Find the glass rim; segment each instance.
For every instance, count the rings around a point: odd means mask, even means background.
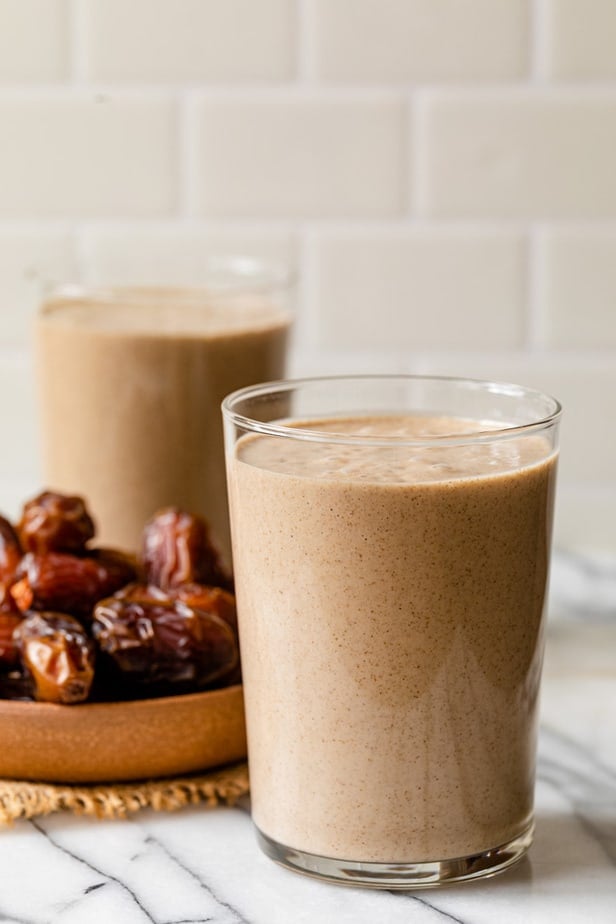
[[[295,286],[298,276],[297,271],[292,265],[281,260],[268,260],[242,254],[206,256],[200,267],[206,274],[210,273],[212,278],[192,284],[177,283],[172,281],[151,283],[134,280],[124,283],[103,283],[71,280],[59,281],[51,279],[43,282],[42,311],[53,310],[52,300],[61,299],[66,302],[88,299],[101,303],[113,303],[121,296],[123,303],[139,305],[146,299],[158,298],[162,303],[168,298],[176,303],[192,303],[204,295],[233,296],[249,293],[264,293],[289,290]]]
[[[557,424],[562,416],[562,407],[559,401],[548,393],[513,383],[454,376],[411,374],[361,374],[357,375],[318,376],[273,381],[245,387],[231,393],[224,398],[221,407],[225,421],[252,433],[307,441],[348,445],[417,447],[433,445],[448,446],[510,439],[546,429]],[[259,421],[235,411],[234,406],[244,400],[288,393],[300,387],[328,383],[354,383],[362,384],[373,382],[405,383],[422,382],[442,383],[463,386],[474,392],[480,391],[511,397],[540,399],[552,405],[551,411],[537,419],[524,423],[454,434],[436,434],[409,438],[397,436],[383,436],[375,437],[356,434],[345,434],[284,424]],[[369,414],[378,413],[370,409]]]

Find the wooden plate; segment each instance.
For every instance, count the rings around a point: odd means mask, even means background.
[[[0,700],[0,776],[6,778],[68,783],[113,782],[194,773],[246,757],[246,743],[242,685],[237,685],[219,690],[161,698],[128,702],[63,705]]]

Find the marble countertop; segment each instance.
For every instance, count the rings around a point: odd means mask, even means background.
[[[616,574],[613,566],[561,556],[555,562],[543,691],[536,802],[536,838],[528,856],[516,868],[490,880],[418,892],[379,892],[325,884],[282,870],[260,853],[253,836],[247,803],[231,808],[190,808],[174,814],[143,812],[125,821],[95,821],[62,814],[20,823],[0,831],[0,924],[221,924],[418,924],[444,922],[463,924],[610,924],[616,923]]]

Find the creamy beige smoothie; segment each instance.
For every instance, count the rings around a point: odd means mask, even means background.
[[[229,558],[229,535],[220,404],[224,396],[237,387],[282,376],[289,317],[265,296],[219,301],[198,291],[117,289],[109,296],[58,297],[48,300],[39,316],[36,329],[37,364],[39,371],[45,478],[48,487],[85,495],[96,516],[101,542],[129,550],[137,548],[143,523],[159,508],[172,503],[206,516],[225,555]]]
[[[239,438],[229,462],[230,499],[248,728],[253,817],[258,829],[277,843],[321,856],[368,862],[407,863],[466,857],[507,843],[530,828],[532,817],[538,692],[542,657],[542,633],[556,460],[549,441],[538,434],[460,445],[397,446],[369,445],[370,438],[440,436],[505,426],[461,419],[399,416],[294,422],[293,427],[364,436],[369,444],[360,446],[253,434]]]

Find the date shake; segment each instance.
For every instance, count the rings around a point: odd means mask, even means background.
[[[229,535],[220,404],[224,396],[236,387],[283,375],[289,317],[264,295],[220,300],[198,290],[118,289],[107,292],[59,295],[47,301],[38,317],[36,331],[37,363],[39,371],[45,480],[52,488],[84,495],[99,515],[101,542],[129,550],[137,548],[142,527],[157,509],[172,503],[206,516],[225,555],[229,558]]]
[[[539,432],[492,440],[489,433],[504,424],[448,416],[384,415],[286,421],[289,436],[243,433],[229,450],[228,471],[248,731],[253,817],[267,852],[288,865],[337,878],[329,859],[359,865],[352,877],[363,882],[366,864],[425,864],[474,857],[531,836],[538,696],[556,457],[553,439]],[[472,440],[478,429],[488,436]]]

